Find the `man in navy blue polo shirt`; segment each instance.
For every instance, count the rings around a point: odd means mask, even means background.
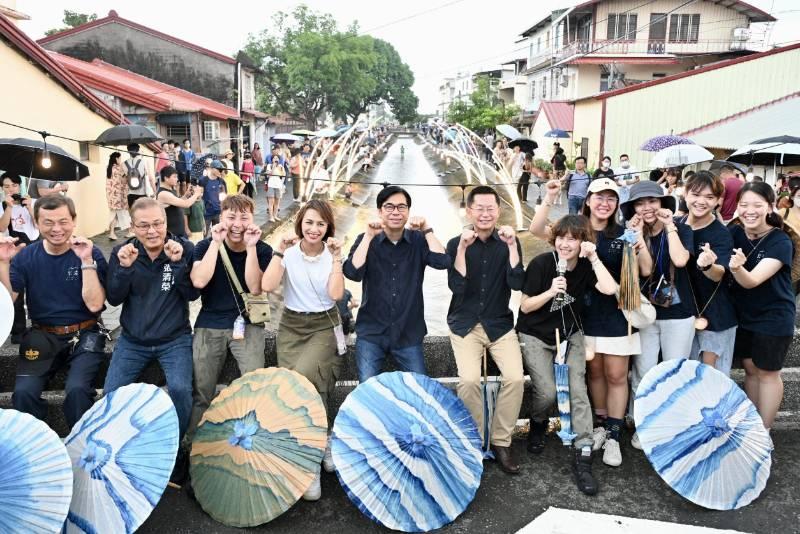
[[[181,438],[188,426],[192,405],[192,338],[188,303],[199,296],[189,277],[194,248],[191,242],[182,237],[167,234],[165,211],[154,198],[141,198],[130,208],[135,237],[114,248],[111,255],[106,290],[109,303],[116,306],[123,305],[120,320],[122,332],[116,344],[103,389],[106,394],[135,381],[143,369],[153,360],[158,360],[165,374],[169,393],[177,411]]]
[[[396,360],[401,370],[425,374],[425,368],[422,345],[426,330],[422,289],[425,268],[429,266],[442,271],[450,266],[450,258],[423,217],[408,217],[412,198],[403,188],[389,185],[377,195],[377,206],[380,219],[369,223],[366,232],[358,236],[343,267],[343,272],[348,279],[363,282],[362,302],[356,322],[356,359],[360,382],[380,373],[386,354],[390,353]]]
[[[227,169],[224,164],[218,160],[213,160],[208,169],[208,175],[201,178],[198,184],[202,189],[202,197],[204,205],[204,214],[206,225],[207,236],[211,236],[211,230],[212,226],[220,222],[221,204],[222,194],[227,192],[225,181],[222,178],[222,172]]]
[[[20,249],[15,247],[15,238],[0,237],[0,280],[11,293],[13,300],[25,291],[32,327],[23,335],[12,402],[15,409],[31,414],[44,421],[47,415],[47,404],[40,396],[48,381],[61,367],[68,366],[63,407],[67,424],[72,427],[93,404],[95,393],[92,385],[104,356],[105,338],[98,323],[99,314],[104,309],[105,295],[103,285],[108,266],[100,250],[88,239],[74,236],[76,213],[73,201],[67,197],[55,195],[41,198],[34,206],[34,217],[43,239]]]

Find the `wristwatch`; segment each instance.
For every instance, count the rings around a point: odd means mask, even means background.
[[[97,265],[96,261],[92,261],[92,263],[90,264],[82,264],[81,266],[81,270],[97,270]]]
[[[698,267],[698,270],[702,272],[709,271],[707,270],[711,269],[714,264],[710,264],[704,267]]]
[[[428,228],[422,231],[423,236],[424,235],[428,235],[426,234],[431,233],[433,232],[433,228],[431,227]]]

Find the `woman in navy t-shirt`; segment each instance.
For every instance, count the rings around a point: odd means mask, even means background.
[[[593,450],[604,448],[603,462],[611,466],[618,466],[622,463],[619,442],[628,400],[628,357],[641,352],[640,339],[637,331],[628,337],[627,321],[619,308],[616,295],[604,295],[593,288],[584,294],[585,305],[581,314],[587,349],[595,353],[595,357],[587,362],[589,377],[588,383],[596,420],[593,436]],[[583,212],[590,222],[595,235],[598,257],[618,284],[620,279],[624,242],[619,239],[625,230],[616,222],[619,201],[618,188],[613,180],[601,177],[590,184]],[[530,229],[534,235],[543,239],[547,238],[546,224],[549,208],[558,197],[559,187],[558,180],[547,183],[547,194],[544,202],[537,210]],[[640,219],[636,228],[639,232],[639,241],[636,246],[640,273],[646,276],[652,267],[652,260],[642,237],[642,223]]]
[[[744,184],[738,195],[738,214],[743,227],[735,225],[729,226],[734,245],[729,265],[733,280],[732,288],[739,324],[735,342],[734,357],[742,359],[746,374],[745,387],[748,396],[755,404],[766,428],[770,430],[783,397],[783,385],[780,372],[793,337],[796,308],[791,282],[791,268],[793,256],[792,242],[786,233],[782,231],[782,219],[773,211],[775,196],[772,187],[760,181]]]

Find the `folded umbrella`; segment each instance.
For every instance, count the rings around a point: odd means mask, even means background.
[[[102,132],[95,141],[97,144],[110,145],[126,145],[132,143],[147,143],[154,142],[163,138],[159,135],[143,125],[135,124],[122,124],[110,128]]]
[[[651,168],[663,168],[676,167],[713,160],[714,158],[713,154],[701,146],[694,144],[677,144],[665,148],[657,152],[651,160],[650,165]]]
[[[178,447],[179,424],[175,409],[168,395],[158,387],[150,384],[137,383],[124,386],[106,395],[92,406],[75,425],[65,442],[72,463],[74,478],[73,498],[65,526],[65,533],[107,532],[112,533],[133,533],[147,518],[159,501],[173,469]]]
[[[429,377],[414,373],[393,372],[380,374],[359,385],[344,401],[335,420],[331,448],[338,477],[348,497],[367,517],[391,529],[409,532],[427,531],[439,528],[452,521],[463,512],[475,496],[483,469],[480,434],[470,413],[454,393]]]
[[[73,490],[73,475],[69,456],[58,435],[43,422],[28,414],[8,409],[0,409],[0,455],[4,465],[0,472],[0,533],[57,533],[61,531],[70,506]]]
[[[233,382],[215,398],[203,416],[192,444],[190,472],[195,496],[203,509],[214,519],[229,526],[244,527],[256,526],[270,521],[290,508],[310,486],[319,472],[327,442],[327,419],[322,399],[308,379],[296,372],[282,368],[266,368],[247,373]]]
[[[0,143],[0,169],[11,174],[43,180],[64,181],[77,181],[90,175],[89,168],[72,155],[59,146],[39,140],[23,138],[1,138]],[[48,154],[50,165],[44,167],[43,162],[45,150]]]
[[[634,402],[634,418],[638,435],[646,456],[662,479],[681,496],[703,507],[718,510],[736,509],[748,504],[758,497],[766,485],[770,472],[773,443],[755,407],[741,388],[725,375],[712,367],[697,361],[680,359],[665,361],[648,371],[638,386]]]

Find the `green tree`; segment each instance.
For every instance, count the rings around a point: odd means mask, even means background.
[[[314,129],[327,111],[342,120],[355,119],[372,104],[387,101],[398,118],[414,116],[418,102],[411,89],[413,74],[390,44],[367,35],[359,35],[357,23],[353,23],[346,31],[340,31],[332,15],[313,12],[306,5],[300,5],[291,13],[279,12],[275,14],[269,27],[258,34],[249,36],[244,51],[259,67],[260,71],[256,76],[256,90],[259,109],[271,113],[285,112],[294,118],[305,122],[308,128]]]
[[[81,13],[68,10],[64,10],[64,16],[62,20],[66,27],[51,29],[46,31],[44,35],[49,36],[60,32],[69,29],[82,25],[88,22],[94,21],[98,18],[96,13],[88,14]]]
[[[459,123],[474,131],[492,129],[499,124],[506,123],[521,111],[517,105],[506,105],[499,97],[488,76],[480,76],[475,81],[475,86],[468,101],[457,101],[452,103],[448,109],[447,117],[450,122]]]

